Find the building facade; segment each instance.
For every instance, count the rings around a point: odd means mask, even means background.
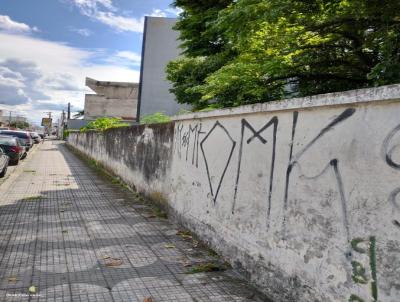
[[[138,93],[138,83],[118,82],[98,81],[90,78],[86,78],[86,86],[87,86],[96,93],[94,94],[86,94],[85,99],[84,112],[85,120],[93,120],[102,117],[111,117],[120,118],[125,121],[135,121],[136,117]]]
[[[188,106],[177,103],[174,95],[169,91],[172,86],[170,82],[166,79],[166,74],[165,70],[168,63],[173,60],[179,57],[181,51],[179,47],[179,32],[173,29],[177,19],[160,17],[150,17],[146,16],[145,21],[143,41],[139,95],[138,110],[138,118],[158,112],[162,112],[168,115],[175,115],[182,109],[189,109]]]

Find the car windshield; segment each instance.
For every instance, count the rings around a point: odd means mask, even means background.
[[[27,133],[23,132],[9,131],[1,131],[0,134],[1,135],[14,136],[20,138],[27,139],[28,137]]]
[[[14,138],[4,137],[0,137],[0,145],[13,146],[17,145],[16,140]]]

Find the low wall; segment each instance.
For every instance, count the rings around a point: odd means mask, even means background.
[[[177,117],[173,123],[110,130],[103,133],[72,133],[69,138],[69,144],[102,163],[140,192],[165,200],[175,217],[228,258],[233,265],[246,270],[250,279],[275,301],[363,301],[398,302],[400,294],[400,84],[383,87],[269,103]]]

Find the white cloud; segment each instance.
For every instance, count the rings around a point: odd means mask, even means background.
[[[112,0],[67,0],[77,7],[82,15],[84,15],[96,21],[104,24],[114,29],[118,32],[135,32],[139,33],[143,32],[144,22],[144,16],[138,17],[129,17],[125,15],[129,12],[124,11],[122,15],[119,11],[113,4]],[[170,8],[164,10],[155,8],[151,13],[146,15],[157,17],[165,17],[169,16],[176,17],[183,10]]]
[[[121,64],[120,62],[103,60],[104,63],[91,63],[91,59],[99,55],[96,50],[84,50],[61,43],[52,42],[34,38],[29,36],[0,33],[0,104],[0,109],[6,109],[15,111],[36,121],[40,121],[44,111],[52,111],[71,101],[73,108],[83,108],[85,91],[90,90],[84,86],[86,76],[99,80],[110,81],[139,82],[139,71],[130,69],[128,64]],[[122,59],[134,58],[130,52],[123,51],[115,53]],[[100,50],[101,56],[106,54]]]
[[[81,14],[86,16],[94,20],[104,24],[114,29],[118,32],[128,31],[133,32],[142,32],[143,28],[144,18],[133,18],[120,15],[115,13],[119,10],[113,5],[112,0],[67,0],[72,4],[76,6],[79,10]]]
[[[171,15],[176,17],[177,16],[178,16],[184,11],[180,8],[168,8],[164,10]]]
[[[116,52],[106,57],[105,56],[104,62],[114,65],[130,67],[139,67],[141,63],[141,55],[137,53],[130,51],[116,51]]]
[[[118,51],[115,55],[120,58],[127,59],[131,61],[136,63],[140,63],[141,61],[141,55],[137,53],[129,51]]]
[[[168,14],[164,11],[160,9],[153,9],[152,14],[151,12],[150,16],[157,17],[166,17],[167,15]]]
[[[153,9],[152,13],[150,14],[149,15],[149,16],[158,17],[177,17],[181,12],[182,14],[183,10],[179,8],[168,8],[164,10],[160,9]]]
[[[34,31],[38,31],[37,27],[30,27],[29,25],[12,20],[9,16],[5,15],[0,15],[0,29],[1,31],[17,33],[28,33]]]
[[[73,32],[75,32],[82,36],[87,37],[91,36],[93,33],[92,31],[86,28],[76,28],[72,27],[69,29]]]
[[[144,20],[143,18],[139,19],[126,17],[117,15],[112,12],[107,12],[99,11],[91,17],[98,21],[111,27],[115,29],[120,32],[125,31],[136,32],[140,33],[143,32],[143,28]]]
[[[109,10],[114,11],[116,10],[112,3],[112,0],[70,0],[70,2],[79,8],[82,14],[89,16],[90,16],[97,11],[102,8],[108,9]]]
[[[1,85],[13,87],[20,88],[25,86],[23,82],[24,79],[22,75],[18,72],[16,72],[4,66],[0,66],[0,81]],[[0,101],[1,103],[1,98]]]

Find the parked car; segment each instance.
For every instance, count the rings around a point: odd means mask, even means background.
[[[0,178],[4,177],[6,174],[8,166],[9,161],[9,157],[5,154],[2,148],[0,148]]]
[[[16,164],[18,164],[20,159],[22,159],[25,155],[26,157],[26,152],[25,147],[21,146],[21,142],[19,138],[15,137],[7,136],[1,136],[0,134],[0,148],[2,148],[5,153],[10,159],[9,163]]]
[[[27,154],[26,146],[24,145],[24,141],[21,139],[17,137],[16,138],[18,141],[20,146],[23,150],[23,154],[21,158],[22,159],[26,158]]]
[[[35,144],[39,144],[41,141],[41,139],[38,133],[34,132],[29,132],[30,135],[32,139]]]
[[[26,147],[26,151],[30,151],[29,150],[33,145],[33,141],[31,137],[28,132],[24,131],[5,130],[1,130],[0,133],[0,135],[4,135],[17,137],[21,139],[23,141],[23,145]]]

